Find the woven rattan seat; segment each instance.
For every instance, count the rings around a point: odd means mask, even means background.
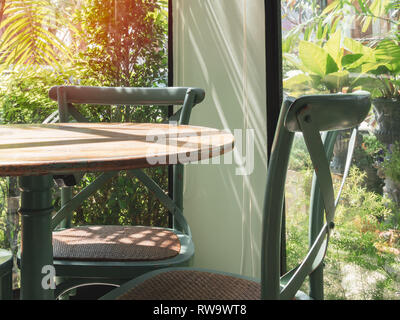
[[[252,281],[223,274],[192,270],[178,270],[163,272],[142,282],[137,286],[118,297],[119,300],[255,300],[260,299],[261,293],[261,288],[259,283]]]
[[[54,259],[67,260],[96,261],[147,261],[167,259],[178,255],[180,251],[180,243],[179,239],[175,233],[171,231],[159,228],[135,226],[81,226],[67,229],[53,233],[53,251]]]

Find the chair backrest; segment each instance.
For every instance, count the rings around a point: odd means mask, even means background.
[[[67,121],[68,113],[79,121],[88,121],[73,106],[73,104],[110,105],[155,105],[159,106],[182,105],[182,109],[178,111],[172,119],[179,120],[179,124],[187,124],[189,120],[191,109],[204,100],[205,94],[204,90],[199,88],[177,87],[155,88],[107,87],[72,86],[54,86],[49,91],[49,97],[58,102],[59,106],[60,121],[63,122]],[[176,115],[180,116],[178,119]]]
[[[167,121],[175,121],[178,125],[188,124],[192,109],[197,104],[203,101],[205,97],[204,89],[185,87],[145,88],[115,87],[64,86],[53,86],[49,92],[49,97],[58,102],[59,122],[68,122],[71,116],[80,122],[91,122],[85,117],[72,104],[111,105],[152,105],[159,106],[182,105]],[[151,190],[173,215],[181,230],[190,235],[190,229],[182,213],[183,207],[183,165],[174,165],[173,173],[174,179],[173,200],[166,196],[164,191],[149,177],[140,170],[131,170],[127,173],[137,178]],[[62,226],[69,227],[72,212],[88,197],[101,187],[104,183],[118,173],[108,172],[103,174],[77,195],[72,198],[72,193],[69,187],[76,184],[76,175],[63,175],[54,177],[64,186],[61,191],[61,208],[53,218],[53,229],[63,221],[68,221]]]
[[[329,166],[329,160],[335,136],[329,133],[340,130],[356,127],[364,120],[368,113],[371,105],[369,93],[361,91],[351,94],[337,94],[304,96],[297,99],[289,97],[284,100],[280,113],[268,168],[266,192],[264,202],[261,269],[262,299],[289,299],[295,296],[306,277],[320,266],[326,253],[330,233],[334,225],[334,216],[338,198],[335,202],[332,179]],[[314,168],[315,176],[318,182],[319,192],[325,211],[325,220],[317,234],[305,258],[299,265],[280,277],[280,250],[282,214],[283,210],[286,175],[288,167],[289,158],[295,132],[302,132]],[[327,134],[321,136],[320,131],[331,131]],[[352,144],[356,140],[353,134]]]

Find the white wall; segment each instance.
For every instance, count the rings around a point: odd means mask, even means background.
[[[264,0],[174,0],[174,68],[175,86],[197,86],[206,90],[206,100],[192,111],[191,124],[229,130],[233,133],[235,129],[254,129],[255,138],[254,151],[254,171],[249,175],[237,175],[238,164],[224,164],[228,158],[219,157],[221,164],[191,164],[186,166],[184,193],[184,211],[192,229],[196,250],[194,265],[198,266],[259,277],[260,269],[261,213],[265,188],[267,155],[266,140],[265,43]],[[237,147],[234,154],[246,156],[246,148],[241,152]],[[243,140],[244,148],[247,136],[244,132]]]

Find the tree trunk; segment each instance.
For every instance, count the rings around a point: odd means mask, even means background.
[[[4,11],[5,5],[5,1],[7,0],[0,0],[0,23],[2,22],[3,18]]]

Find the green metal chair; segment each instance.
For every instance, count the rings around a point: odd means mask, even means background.
[[[0,300],[12,300],[12,277],[13,259],[12,254],[9,250],[0,249]]]
[[[183,165],[174,165],[173,170],[174,186],[172,200],[159,185],[140,169],[130,170],[128,174],[142,182],[173,215],[173,228],[162,228],[138,226],[85,226],[71,227],[72,213],[91,195],[107,181],[118,174],[118,172],[104,172],[91,184],[73,197],[72,189],[79,178],[76,174],[69,174],[54,176],[59,185],[63,186],[61,190],[61,208],[52,218],[52,229],[60,229],[53,232],[53,252],[57,278],[57,288],[55,294],[56,298],[71,289],[86,285],[106,284],[116,286],[148,271],[167,267],[188,265],[194,253],[194,247],[189,226],[183,214]],[[182,124],[188,124],[192,108],[204,100],[205,94],[202,89],[178,87],[162,88],[123,88],[68,86],[57,86],[50,89],[48,97],[59,102],[59,122],[68,122],[71,115],[77,122],[89,122],[72,104],[117,105],[153,105],[160,106],[183,105],[169,120]],[[154,240],[152,244],[128,240],[134,238]],[[171,243],[167,248],[164,239]],[[156,238],[162,239],[154,244]]]
[[[258,299],[299,299],[322,298],[322,280],[320,270],[327,248],[330,234],[334,226],[334,215],[340,191],[335,202],[332,179],[329,164],[335,138],[335,131],[358,126],[368,114],[370,107],[370,98],[367,92],[359,92],[355,94],[344,94],[303,96],[297,99],[286,98],[282,106],[268,169],[264,206],[261,258],[261,281],[242,276],[217,271],[189,268],[171,268],[154,271],[138,277],[105,295],[100,299],[164,299],[169,300],[192,299],[206,300],[223,299],[233,300]],[[316,173],[313,184],[313,204],[311,210],[311,241],[309,250],[303,261],[294,269],[280,277],[280,253],[281,227],[284,197],[284,189],[289,156],[295,132],[302,132]],[[311,294],[305,294],[299,290],[308,275],[310,275],[312,286]],[[349,159],[354,148],[355,134],[353,134],[350,145]],[[347,161],[347,172],[351,161]],[[321,139],[320,131],[330,131],[324,132]]]

